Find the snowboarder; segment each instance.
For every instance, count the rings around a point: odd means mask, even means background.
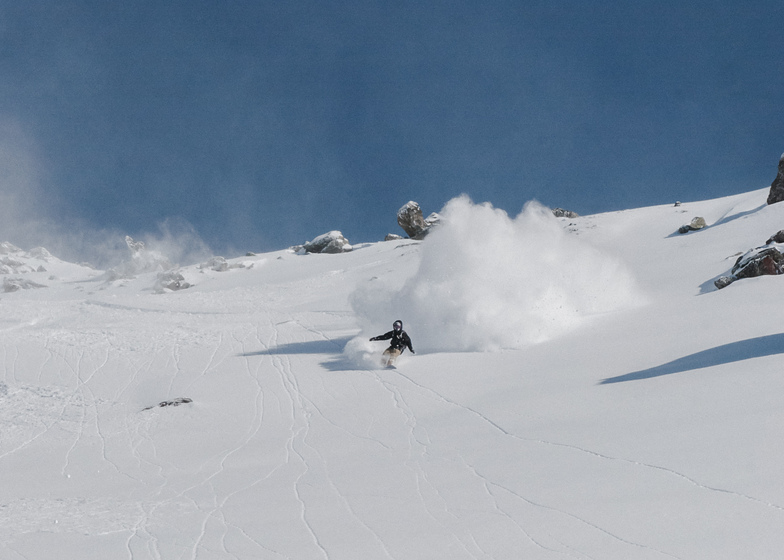
[[[402,321],[398,320],[393,323],[393,330],[378,336],[370,338],[370,341],[391,340],[390,345],[383,353],[382,364],[388,367],[392,367],[398,356],[400,356],[406,347],[415,355],[410,338],[403,329]]]

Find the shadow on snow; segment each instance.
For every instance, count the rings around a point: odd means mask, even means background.
[[[347,343],[352,337],[344,337],[342,338],[318,340],[314,341],[287,343],[257,351],[238,354],[238,356],[245,357],[268,355],[318,354],[334,354],[341,353]]]
[[[730,343],[692,354],[658,366],[602,380],[599,384],[607,384],[646,379],[741,361],[753,358],[767,356],[784,353],[784,332]]]
[[[734,214],[726,215],[721,218],[714,223],[706,226],[700,230],[690,231],[683,234],[676,230],[676,231],[668,235],[667,238],[680,237],[684,235],[689,235],[698,234],[709,229],[720,226],[738,219],[744,218],[757,212],[758,212],[767,206],[767,202],[758,207],[750,210],[739,212]]]

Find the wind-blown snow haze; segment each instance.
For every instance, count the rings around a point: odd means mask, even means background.
[[[517,217],[512,218],[504,211],[489,204],[474,204],[466,195],[449,201],[442,213],[442,223],[423,242],[420,268],[403,286],[380,285],[375,280],[358,288],[351,301],[366,330],[378,329],[401,316],[417,342],[415,348],[427,351],[485,351],[503,348],[519,348],[554,338],[574,328],[590,316],[639,304],[644,300],[632,275],[618,258],[596,248],[565,231],[563,225],[547,208],[535,202],[528,203]]]

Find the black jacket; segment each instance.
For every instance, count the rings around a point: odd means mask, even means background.
[[[405,331],[396,331],[392,330],[382,335],[377,336],[370,339],[371,341],[386,340],[391,339],[390,346],[403,352],[406,347],[413,353],[415,353],[412,347],[411,340]]]

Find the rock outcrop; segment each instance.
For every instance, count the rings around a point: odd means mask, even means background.
[[[335,230],[319,236],[315,238],[311,241],[299,246],[291,247],[296,252],[318,253],[325,254],[332,254],[348,252],[353,250],[353,248],[347,239],[343,236],[341,232]]]
[[[772,182],[767,200],[768,205],[784,201],[784,155],[783,153],[779,161],[777,177]]]
[[[410,201],[397,211],[397,220],[398,224],[404,231],[409,238],[416,239],[424,237],[428,228],[423,216],[423,214],[419,204],[413,201]]]
[[[398,224],[404,231],[409,238],[420,240],[424,238],[432,229],[440,223],[440,215],[436,213],[432,213],[425,219],[419,204],[413,201],[410,201],[397,211],[397,220]]]
[[[784,273],[784,256],[777,247],[768,245],[748,251],[739,257],[733,267],[729,276],[722,276],[715,280],[714,284],[718,289],[722,289],[738,279],[754,277],[764,275],[778,275]]]

